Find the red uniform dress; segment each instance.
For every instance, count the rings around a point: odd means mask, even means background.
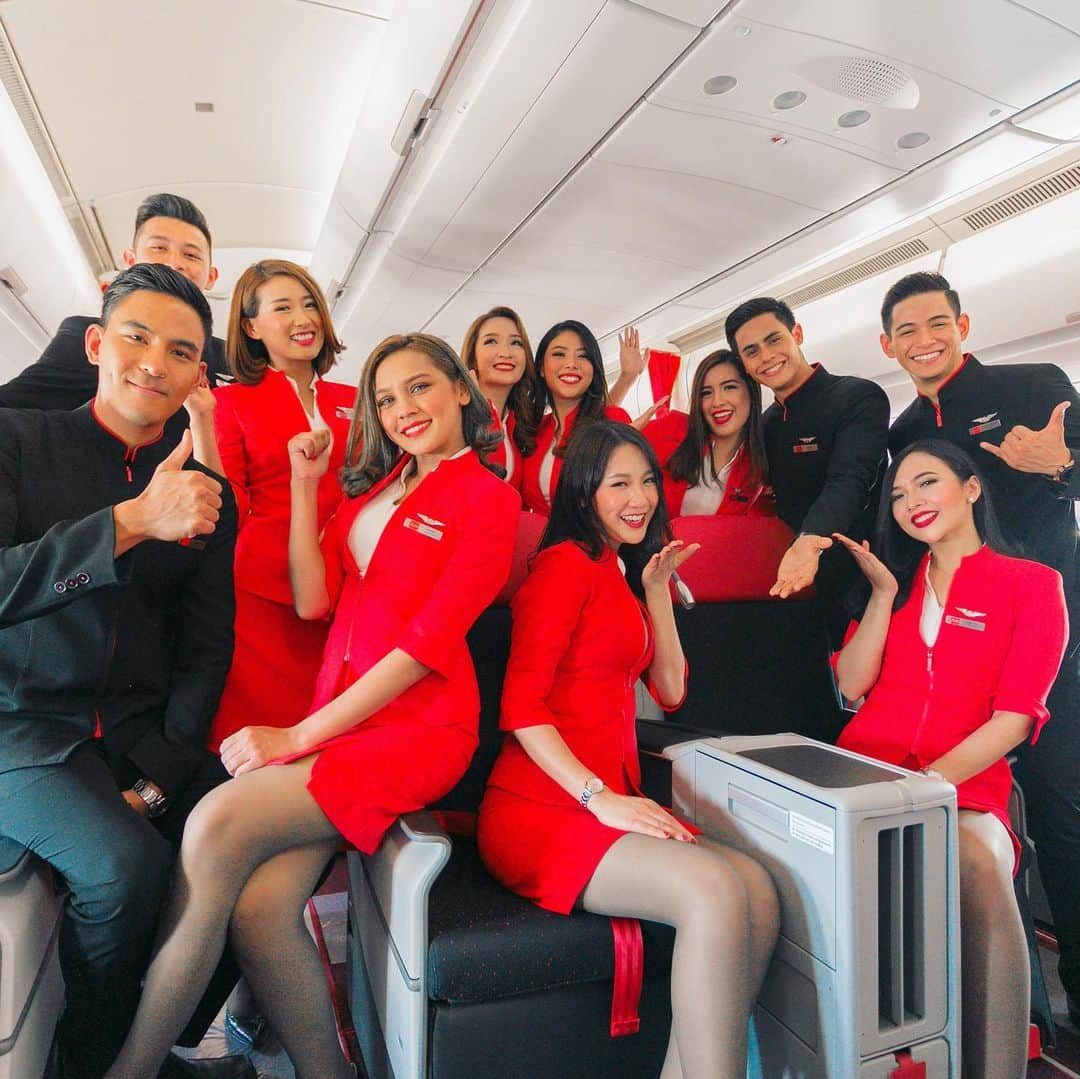
[[[646,609],[631,593],[612,550],[594,562],[576,543],[568,541],[544,550],[535,559],[531,574],[512,600],[513,637],[502,697],[500,725],[507,732],[546,723],[555,727],[583,766],[618,794],[637,794],[640,781],[635,725],[633,682],[652,660],[652,630]],[[491,873],[506,886],[547,909],[568,914],[605,853],[625,832],[605,826],[531,760],[515,737],[507,737],[492,770],[478,816],[477,837],[479,851]]]
[[[837,745],[916,770],[930,765],[989,720],[996,709],[1033,717],[1032,743],[1048,718],[1045,702],[1063,656],[1068,629],[1061,575],[1043,564],[1001,555],[985,547],[963,559],[953,578],[936,642],[928,649],[920,633],[929,552],[920,565],[908,600],[891,618],[878,678],[861,708],[840,734]],[[1008,803],[1011,791],[1011,771],[1003,758],[957,786],[959,807],[992,813],[1009,829]]]
[[[505,480],[517,490],[521,490],[522,481],[523,457],[513,439],[517,416],[510,410],[506,415],[505,424],[492,404],[491,408],[494,427],[503,433],[503,441],[487,456],[490,461],[503,467],[506,471]]]
[[[550,513],[550,503],[557,486],[563,457],[555,456],[552,463],[549,488],[545,491],[542,476],[544,460],[552,446],[555,434],[555,415],[549,412],[542,419],[538,428],[535,450],[523,461],[521,487],[523,503],[527,509],[546,515]],[[607,419],[630,424],[630,415],[621,408],[614,406],[604,406],[603,415]],[[560,444],[564,448],[571,435],[579,410],[579,405],[566,416]]]
[[[291,468],[286,445],[292,436],[312,427],[293,385],[284,374],[271,368],[257,385],[235,384],[216,389],[215,427],[222,463],[237,498],[239,521],[234,564],[236,603],[234,658],[210,733],[209,748],[216,753],[223,738],[248,724],[288,727],[305,717],[309,708],[328,628],[325,622],[304,622],[295,615],[287,565]],[[327,521],[342,498],[337,475],[344,460],[345,446],[356,390],[352,387],[319,379],[316,383],[316,408],[334,437],[329,471],[318,487],[319,527]]]
[[[772,488],[766,485],[751,484],[749,476],[750,468],[749,456],[744,443],[737,451],[728,472],[722,498],[715,515],[776,516],[776,503]],[[669,519],[680,516],[684,499],[689,488],[687,481],[676,479],[667,468],[669,460],[688,432],[689,418],[685,412],[672,411],[665,416],[648,424],[643,433],[655,450],[663,471],[663,491]]]
[[[404,457],[387,478],[364,495],[346,502],[328,524],[322,542],[328,589],[335,612],[317,685],[313,710],[335,698],[396,647],[431,670],[390,703],[350,729],[285,761],[318,753],[308,786],[320,807],[341,833],[361,851],[373,853],[389,825],[401,814],[418,810],[445,794],[464,773],[478,743],[479,692],[465,636],[476,618],[491,603],[509,574],[520,507],[519,494],[483,466],[474,451],[443,461],[397,506],[380,537],[362,578],[347,545],[351,525],[367,503],[398,478],[409,457]]]

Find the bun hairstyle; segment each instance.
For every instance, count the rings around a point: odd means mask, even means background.
[[[605,531],[595,508],[595,496],[603,481],[611,455],[621,445],[631,445],[641,452],[653,474],[657,487],[657,505],[640,544],[622,544],[618,552],[626,567],[626,580],[635,594],[642,598],[641,574],[649,559],[672,539],[661,489],[660,467],[653,448],[640,432],[626,424],[605,419],[599,419],[575,428],[569,440],[552,504],[550,517],[538,547],[538,551],[568,540],[575,542],[594,560],[598,560],[609,546]]]
[[[768,469],[762,430],[762,403],[760,386],[748,375],[741,359],[729,349],[719,349],[705,356],[696,370],[691,388],[687,434],[668,460],[666,467],[675,479],[693,486],[701,482],[711,438],[711,433],[701,407],[705,381],[710,371],[723,364],[732,366],[749,394],[750,414],[740,436],[749,456],[749,483],[756,488],[767,483]]]
[[[228,366],[238,382],[251,385],[260,383],[270,365],[270,357],[263,343],[248,336],[243,327],[243,321],[257,317],[259,309],[258,289],[274,277],[283,276],[295,279],[312,296],[321,321],[324,338],[322,350],[312,366],[318,376],[325,375],[336,362],[338,355],[345,347],[336,336],[327,304],[318,285],[305,268],[287,260],[267,259],[253,264],[242,273],[235,287],[229,313],[226,347]]]
[[[541,339],[536,351],[536,378],[534,390],[535,414],[540,418],[549,407],[554,408],[553,400],[544,378],[544,368],[547,352],[552,342],[559,334],[569,331],[575,333],[581,340],[593,371],[593,377],[579,404],[575,428],[584,420],[594,420],[603,418],[608,396],[606,380],[600,347],[594,335],[583,323],[575,320],[566,320],[553,325]],[[553,453],[559,457],[563,456],[567,449],[565,436]]]
[[[536,443],[536,432],[542,412],[536,411],[536,390],[537,376],[534,356],[530,342],[521,318],[513,309],[503,306],[497,306],[478,317],[469,327],[462,346],[461,359],[470,372],[477,373],[476,351],[482,326],[490,319],[503,318],[513,322],[522,341],[526,359],[525,369],[520,380],[512,388],[507,400],[507,408],[515,415],[514,443],[523,456],[528,456],[534,451]]]
[[[501,442],[503,435],[494,428],[489,404],[453,349],[442,339],[422,333],[389,336],[375,347],[365,363],[346,445],[345,464],[340,473],[341,485],[350,498],[363,494],[392,471],[403,452],[383,430],[375,397],[375,383],[378,370],[384,360],[399,351],[412,350],[426,355],[436,368],[453,383],[462,383],[468,390],[471,399],[462,408],[462,424],[465,443],[477,451],[482,464],[502,479],[505,470],[487,460],[487,454]]]

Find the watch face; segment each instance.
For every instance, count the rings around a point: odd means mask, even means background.
[[[599,778],[593,777],[587,780],[585,784],[585,789],[591,794],[596,794],[600,792],[604,789],[604,784]]]

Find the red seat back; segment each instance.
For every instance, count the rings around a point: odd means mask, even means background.
[[[545,515],[522,510],[520,515],[512,564],[509,576],[494,602],[493,606],[508,606],[512,598],[529,573],[529,563],[538,546],[548,519]]]

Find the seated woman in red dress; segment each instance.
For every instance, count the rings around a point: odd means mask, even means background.
[[[535,450],[523,461],[522,498],[526,508],[548,515],[558,483],[564,453],[575,424],[605,418],[630,424],[630,416],[621,408],[607,404],[608,394],[602,358],[598,342],[589,329],[576,320],[567,320],[552,327],[541,339],[536,354],[537,379],[534,392],[535,414],[541,417],[537,430]]]
[[[699,515],[776,515],[775,497],[767,483],[767,461],[761,427],[761,387],[748,376],[740,359],[728,349],[719,349],[703,358],[693,378],[688,415],[676,410],[648,424],[643,431],[656,451],[663,468],[663,488],[668,517]]]
[[[1012,885],[1019,847],[1009,827],[1010,769],[1005,755],[1025,739],[1035,740],[1048,717],[1045,701],[1061,662],[1068,630],[1061,575],[1047,566],[1006,555],[984,485],[967,453],[950,443],[934,440],[912,444],[894,459],[886,475],[875,533],[876,557],[866,544],[835,536],[853,555],[869,586],[860,617],[834,662],[840,690],[848,700],[867,699],[838,739],[838,745],[955,783],[959,812],[963,1075],[982,1079],[1011,1079],[1025,1072],[1029,1007],[1029,955]]]
[[[415,334],[385,339],[367,361],[361,384],[362,418],[350,432],[343,483],[350,498],[331,520],[320,546],[317,527],[319,481],[329,465],[329,435],[321,431],[303,432],[289,441],[293,478],[289,561],[297,611],[304,618],[334,617],[312,712],[292,728],[247,727],[222,742],[222,760],[234,778],[203,799],[189,818],[155,959],[149,969],[136,1020],[109,1077],[153,1076],[199,998],[225,943],[226,932],[259,1004],[300,1074],[339,1079],[353,1074],[342,1056],[322,964],[302,921],[303,906],[342,838],[370,853],[397,816],[435,801],[463,775],[478,741],[479,691],[464,635],[509,575],[520,505],[519,495],[485,461],[500,436],[491,430],[490,407],[450,347],[436,338]]]
[[[303,622],[294,612],[287,560],[290,503],[288,439],[297,433],[324,428],[333,433],[330,467],[319,486],[319,526],[327,521],[343,497],[336,475],[344,460],[345,441],[356,395],[355,387],[325,379],[343,348],[335,333],[322,291],[304,268],[285,260],[263,260],[243,271],[233,293],[226,347],[235,383],[215,390],[211,399],[220,470],[230,481],[237,498],[239,523],[235,557],[236,616],[234,657],[208,742],[215,753],[223,739],[258,717],[259,724],[284,727],[298,722],[310,705],[328,628],[326,621]]]
[[[491,404],[495,424],[504,435],[504,441],[492,453],[491,460],[505,467],[507,481],[520,491],[523,461],[535,448],[538,415],[534,398],[536,377],[532,348],[520,317],[511,308],[499,306],[478,317],[467,331],[462,348],[461,359],[473,374],[482,392]]]
[[[667,810],[640,795],[633,684],[642,671],[662,706],[676,707],[685,693],[686,667],[672,612],[670,574],[697,549],[671,541],[658,487],[658,464],[646,440],[630,426],[600,421],[585,425],[571,440],[549,520],[530,574],[512,602],[513,634],[501,705],[501,726],[509,732],[490,777],[478,816],[477,841],[484,861],[497,880],[544,908],[566,914],[576,906],[604,915],[642,917],[676,927],[671,983],[673,1025],[663,1076],[743,1076],[746,1066],[748,1016],[770,958],[778,929],[778,901],[768,873],[749,857],[696,836]]]

